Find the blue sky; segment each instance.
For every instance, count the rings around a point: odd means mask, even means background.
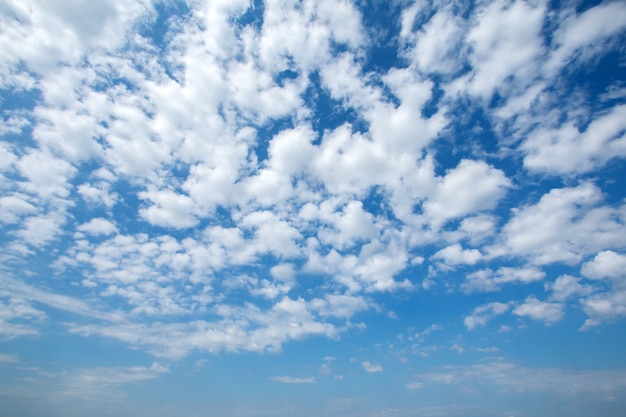
[[[86,1],[2,0],[0,8],[0,414],[15,416],[330,416],[622,416],[626,411],[626,165],[626,2],[533,1],[457,2],[346,0]]]

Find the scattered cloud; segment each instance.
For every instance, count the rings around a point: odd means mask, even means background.
[[[558,321],[564,316],[563,305],[558,303],[544,302],[540,301],[533,296],[529,296],[524,302],[524,303],[518,306],[513,310],[513,314],[522,317],[528,317],[532,319],[545,322],[547,325]]]
[[[135,367],[121,354],[120,365],[84,352],[86,365],[34,358],[28,343],[66,343],[69,359],[78,345],[68,342],[79,335],[88,343],[109,343],[126,352],[191,363],[195,373],[203,364],[196,355],[281,352],[326,339],[328,349],[300,369],[274,367],[274,375],[319,372],[318,377],[261,376],[275,382],[319,385],[353,377],[341,358],[368,357],[361,365],[366,373],[379,373],[390,358],[411,362],[420,356],[465,361],[474,353],[506,352],[498,343],[505,340],[515,353],[529,319],[550,325],[556,337],[574,326],[601,332],[626,318],[626,196],[621,188],[626,147],[626,100],[623,64],[626,6],[617,0],[591,4],[489,0],[472,4],[408,1],[382,3],[345,0],[248,0],[197,2],[103,0],[96,2],[22,0],[0,2],[0,291],[0,340],[8,346],[25,342],[24,355],[0,354],[0,365],[25,373],[20,381],[58,379],[50,395],[123,402],[129,385],[166,378],[171,368],[157,364]],[[410,377],[389,364],[385,373],[411,390],[430,390],[432,383],[461,384],[474,378],[506,390],[546,391],[595,392],[587,382],[608,378],[607,396],[618,392],[620,370],[570,371],[519,367],[503,360],[479,365],[460,365]],[[599,346],[579,363],[587,364],[613,347]],[[383,342],[389,322],[398,338]],[[402,411],[375,406],[374,416]],[[299,414],[291,409],[266,415]]]
[[[420,379],[432,383],[460,384],[469,383],[476,387],[486,383],[493,383],[505,391],[554,392],[569,396],[573,396],[585,393],[597,393],[604,394],[624,390],[624,371],[620,369],[610,370],[568,370],[556,368],[536,368],[526,367],[503,361],[496,361],[488,363],[464,366],[446,366],[439,372],[428,373],[417,375]]]
[[[272,381],[284,383],[289,384],[312,384],[316,383],[316,377],[301,378],[285,376],[277,376],[275,377],[271,377],[270,380]]]
[[[365,361],[361,363],[365,371],[369,373],[378,373],[383,371],[383,367],[381,365],[372,363],[368,361]]]
[[[503,314],[509,310],[509,304],[497,302],[493,302],[487,304],[476,307],[471,315],[464,318],[464,323],[468,330],[472,330],[479,326],[485,326],[486,324],[492,317]]]

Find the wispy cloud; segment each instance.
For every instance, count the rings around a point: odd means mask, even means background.
[[[271,381],[279,382],[289,384],[312,384],[316,383],[316,378],[314,377],[308,377],[304,378],[285,376],[275,376],[270,378]]]
[[[364,370],[369,373],[378,373],[383,371],[383,367],[379,364],[375,364],[370,362],[371,361],[363,361],[362,364]]]

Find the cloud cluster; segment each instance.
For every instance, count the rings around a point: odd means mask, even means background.
[[[380,70],[371,51],[380,39],[364,25],[363,10],[350,1],[266,1],[260,11],[249,0],[192,2],[183,14],[170,10],[163,37],[155,35],[154,22],[172,6],[148,1],[53,2],[30,0],[2,2],[0,84],[3,97],[22,97],[2,111],[0,129],[0,192],[1,260],[12,277],[0,285],[0,333],[5,339],[38,333],[47,316],[40,306],[76,313],[69,332],[115,338],[160,356],[181,357],[193,351],[278,350],[284,342],[318,335],[335,338],[351,328],[354,315],[379,308],[380,293],[421,291],[444,285],[466,293],[495,292],[510,284],[533,285],[544,280],[545,298],[529,292],[517,299],[480,304],[463,321],[470,331],[505,313],[553,324],[564,317],[570,304],[579,302],[588,318],[583,329],[626,316],[623,258],[626,247],[626,204],[610,196],[591,175],[626,156],[624,95],[607,86],[601,106],[590,106],[584,93],[557,80],[585,66],[592,66],[624,38],[626,5],[610,1],[578,13],[573,7],[553,12],[545,2],[486,2],[464,11],[455,6],[406,5],[391,44],[397,57]],[[571,273],[549,278],[543,268],[558,264],[572,268]],[[490,131],[481,130],[471,114],[481,114]],[[66,284],[76,285],[77,296],[60,295]],[[383,370],[379,365],[362,362],[367,373]],[[449,278],[460,271],[467,277],[450,285]],[[278,376],[280,382],[315,382]]]

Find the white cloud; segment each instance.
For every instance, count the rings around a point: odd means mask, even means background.
[[[536,264],[541,265],[557,262],[576,264],[586,255],[608,247],[623,246],[626,242],[626,229],[623,224],[623,209],[600,205],[603,196],[599,188],[590,183],[584,183],[576,187],[553,189],[542,196],[539,202],[513,210],[513,216],[502,229],[502,243],[490,247],[488,256],[497,256],[512,255],[526,257]]]
[[[459,18],[453,15],[446,9],[440,9],[434,15],[415,35],[415,47],[408,53],[421,71],[448,74],[458,71],[462,62],[461,40],[464,33],[464,22]]]
[[[573,10],[567,10],[564,14],[565,19],[561,24],[554,36],[558,48],[551,55],[546,67],[550,71],[555,71],[566,65],[570,61],[577,58],[585,61],[602,51],[605,42],[612,36],[624,30],[626,15],[626,6],[621,2],[606,2],[595,6],[580,14],[576,14]]]
[[[581,300],[582,307],[588,317],[581,329],[585,330],[599,325],[603,322],[612,321],[626,316],[626,287],[623,282],[619,288],[614,288],[610,291],[597,294],[585,299]]]
[[[582,265],[581,272],[585,277],[596,280],[607,278],[618,278],[626,275],[626,256],[615,252],[611,250],[607,250],[599,253],[591,260]]]
[[[472,314],[464,318],[464,323],[468,330],[472,330],[479,326],[485,326],[488,321],[492,318],[497,315],[501,315],[509,310],[509,304],[497,302],[492,302],[480,306],[475,308]]]
[[[464,218],[460,223],[458,230],[462,237],[468,239],[473,244],[480,243],[493,234],[495,230],[495,217],[488,215],[479,215],[477,216]]]
[[[296,273],[294,269],[294,265],[290,263],[284,263],[277,265],[273,266],[270,270],[270,272],[273,278],[280,281],[290,282],[295,279]]]
[[[445,176],[439,179],[433,193],[423,205],[425,215],[431,219],[433,227],[438,228],[448,220],[464,216],[473,213],[494,208],[505,194],[511,184],[502,171],[492,167],[482,161],[462,160],[457,167],[447,172]]]
[[[0,300],[0,338],[4,340],[8,340],[23,336],[32,335],[38,335],[40,325],[47,317],[45,313],[35,308],[23,298],[17,297],[12,297],[12,294],[4,290],[0,289],[0,294],[3,298],[9,296],[7,300]],[[7,359],[11,358],[7,355]]]
[[[551,299],[560,302],[562,302],[574,296],[585,296],[591,294],[593,291],[593,287],[584,284],[580,284],[580,279],[569,275],[561,275],[552,283],[546,283],[545,288],[552,290],[552,294]]]
[[[76,172],[76,168],[66,161],[55,157],[48,153],[34,150],[20,158],[16,164],[20,172],[29,181],[20,184],[26,191],[34,193],[44,198],[65,197],[69,194],[70,180]]]
[[[603,280],[607,284],[608,289],[581,300],[582,308],[588,316],[588,318],[580,330],[585,330],[599,325],[604,322],[613,321],[622,317],[626,316],[626,256],[609,250],[599,253],[591,260],[582,265],[581,272],[585,277],[594,280]]]
[[[300,340],[313,335],[336,337],[338,331],[332,324],[316,321],[309,310],[304,299],[294,300],[285,297],[268,310],[262,310],[250,303],[245,307],[237,307],[225,305],[217,305],[214,312],[223,318],[213,321],[195,320],[166,323],[159,322],[147,323],[87,324],[70,324],[69,332],[85,336],[95,335],[115,339],[134,346],[139,347],[156,356],[177,359],[184,357],[195,351],[217,353],[222,351],[233,352],[244,350],[253,352],[280,351],[283,343],[292,340]]]
[[[117,228],[113,223],[106,219],[102,218],[94,218],[88,222],[81,225],[77,227],[77,230],[87,233],[91,235],[110,235],[117,232]]]
[[[540,280],[545,277],[545,273],[537,268],[531,267],[514,268],[510,267],[503,267],[494,272],[490,269],[485,269],[473,272],[466,277],[466,281],[461,286],[462,290],[469,293],[474,292],[485,292],[498,291],[503,284],[516,283],[526,284]]]
[[[196,225],[198,221],[194,214],[195,209],[193,200],[189,197],[183,194],[179,194],[171,190],[151,190],[149,191],[140,193],[139,197],[152,202],[152,205],[139,211],[140,216],[150,223],[157,226],[170,227],[181,229],[188,228]]]
[[[342,295],[327,294],[323,299],[315,299],[311,301],[311,308],[318,311],[321,317],[338,317],[350,319],[355,314],[361,311],[369,310],[371,307],[367,300],[360,296]]]
[[[503,1],[496,1],[487,5],[476,14],[476,23],[470,30],[466,39],[471,48],[471,53],[469,59],[473,66],[473,73],[467,83],[467,91],[471,93],[487,99],[497,90],[504,96],[508,95],[511,83],[510,79],[524,87],[535,78],[537,70],[537,62],[544,50],[541,33],[544,20],[545,8],[543,4],[534,5],[523,1],[516,1],[512,3]]]
[[[369,131],[374,141],[380,143],[394,155],[399,155],[408,152],[412,154],[419,152],[431,142],[441,131],[445,127],[447,120],[442,109],[427,119],[422,116],[422,110],[428,100],[432,95],[432,81],[422,79],[409,69],[393,69],[383,76],[383,81],[393,93],[400,103],[396,106],[390,103],[379,103],[370,110],[365,112],[365,116],[370,123]]]
[[[32,204],[28,202],[28,197],[25,195],[17,193],[12,195],[0,197],[0,222],[5,223],[17,223],[23,216],[36,213],[37,209]]]
[[[564,306],[559,303],[543,302],[532,296],[526,298],[523,304],[518,305],[513,311],[513,314],[522,317],[528,317],[534,320],[543,321],[547,325],[560,321],[564,314]]]
[[[581,132],[572,121],[556,129],[540,129],[531,133],[521,146],[521,150],[525,152],[524,166],[532,171],[545,172],[552,174],[578,174],[588,172],[601,167],[614,158],[626,156],[626,137],[624,133],[626,126],[626,106],[615,106],[608,111],[593,118],[591,123]]]
[[[113,367],[89,368],[83,368],[45,375],[44,380],[48,377],[54,378],[54,387],[49,388],[56,397],[69,397],[74,401],[78,399],[84,400],[113,401],[123,399],[126,395],[122,390],[125,385],[134,384],[158,378],[163,375],[169,373],[169,369],[157,362],[153,362],[151,366]]]
[[[67,222],[64,213],[60,212],[55,212],[50,214],[27,217],[21,224],[21,229],[17,231],[16,235],[32,246],[39,247],[43,247],[60,236],[63,232],[61,227]]]
[[[447,265],[458,265],[463,264],[474,265],[483,257],[479,250],[475,249],[463,249],[460,244],[457,243],[440,250],[431,257],[434,259],[441,259]]]
[[[77,189],[78,194],[90,205],[102,205],[110,210],[119,198],[120,196],[110,190],[111,184],[105,181],[99,181],[94,184],[85,183],[78,186]]]
[[[283,376],[277,376],[268,378],[272,381],[284,383],[289,384],[312,384],[316,383],[316,378],[314,377],[301,378],[297,377]]]
[[[365,361],[361,363],[365,371],[369,373],[378,373],[383,371],[383,367],[381,365],[372,363],[368,361]]]
[[[422,382],[414,381],[415,382],[410,382],[406,384],[407,389],[412,390],[418,390],[424,387],[426,385]]]
[[[546,304],[532,297],[513,309],[514,314],[551,322],[564,310],[557,302],[578,298],[589,317],[586,327],[623,317],[623,291],[617,271],[624,265],[617,251],[626,245],[623,207],[603,205],[600,187],[589,184],[554,190],[502,217],[496,208],[515,204],[513,181],[527,181],[507,165],[507,175],[494,160],[503,156],[523,157],[529,171],[574,176],[592,171],[624,153],[624,105],[598,112],[585,124],[571,113],[544,112],[555,99],[546,87],[564,63],[600,53],[603,42],[621,31],[624,23],[609,20],[625,10],[618,2],[597,6],[581,14],[550,15],[560,27],[551,53],[543,43],[545,7],[520,1],[479,4],[466,20],[452,5],[436,9],[416,3],[403,12],[400,59],[409,58],[398,68],[370,71],[375,34],[364,29],[359,7],[346,0],[265,1],[260,25],[237,21],[253,5],[248,0],[191,2],[188,13],[169,21],[163,44],[153,45],[147,30],[157,16],[153,2],[110,0],[98,2],[23,0],[2,3],[0,83],[6,91],[35,96],[32,108],[3,112],[0,133],[15,141],[0,144],[0,219],[6,239],[0,258],[10,267],[50,257],[59,280],[42,281],[40,287],[12,279],[2,282],[2,332],[7,338],[37,333],[45,316],[39,305],[71,313],[69,332],[111,338],[159,356],[179,358],[196,351],[277,351],[283,343],[316,335],[334,338],[354,325],[349,321],[364,311],[390,312],[379,293],[413,289],[425,256],[437,247],[433,268],[472,265],[500,257],[522,267],[485,269],[471,274],[461,288],[467,291],[495,291],[507,283],[531,283],[545,278],[537,266],[561,261],[574,265],[596,254],[581,270],[583,276],[602,280],[608,291],[592,293],[591,287],[566,274],[545,286],[553,294]],[[484,108],[486,118],[496,116],[496,140],[510,121],[524,142],[485,157],[463,145],[449,162],[437,150],[439,135],[453,133],[463,115],[453,113],[457,102],[491,97],[496,92],[503,98],[499,108]],[[476,308],[463,322],[470,331],[513,308],[511,303],[487,303]],[[80,296],[61,295],[57,286],[66,281]],[[315,382],[314,378],[274,377],[281,382]],[[381,365],[363,361],[366,372],[382,371]],[[39,266],[24,268],[24,278],[37,272]],[[152,227],[176,229],[171,236]],[[414,33],[416,21],[430,15]],[[421,388],[423,383],[413,381],[407,388]],[[316,114],[318,104],[329,114]],[[125,382],[110,376],[111,385]]]
[[[16,279],[8,277],[5,277],[0,283],[0,295],[13,298],[19,301],[20,307],[15,311],[20,311],[25,312],[28,316],[32,316],[41,319],[47,316],[42,312],[30,307],[28,302],[43,304],[56,309],[73,313],[81,316],[94,318],[102,320],[115,322],[121,320],[124,314],[114,311],[104,311],[100,310],[93,305],[76,298],[52,292],[35,287]]]

